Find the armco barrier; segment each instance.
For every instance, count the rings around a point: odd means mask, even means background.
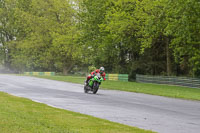
[[[128,81],[128,74],[107,74],[106,77],[106,79],[110,80],[119,81]]]
[[[55,72],[44,72],[44,75],[49,76],[54,76],[55,74]]]
[[[118,81],[118,74],[109,74],[108,76],[108,80],[113,80]]]
[[[118,80],[123,81],[128,81],[128,74],[119,74],[118,79]]]
[[[138,75],[137,73],[136,78],[136,82],[150,83],[163,84],[176,85],[195,88],[200,88],[200,79],[198,78],[181,77],[169,76],[156,76],[142,75]]]
[[[40,75],[47,76],[54,76],[55,74],[55,72],[24,72],[25,75],[38,76],[42,76]]]

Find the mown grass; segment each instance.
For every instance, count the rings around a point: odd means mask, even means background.
[[[168,97],[184,99],[195,100],[200,100],[200,89],[190,88],[178,86],[163,85],[151,84],[140,83],[132,82],[113,81],[112,81],[106,81],[102,83],[101,88],[105,89],[116,90],[126,91],[133,92],[150,94],[155,95],[164,96]],[[75,83],[83,84],[85,79],[86,79],[85,77],[69,76],[37,76],[37,77],[55,80],[62,81],[70,82]]]
[[[97,118],[90,116],[85,115],[51,107],[44,104],[34,102],[30,100],[23,98],[16,97],[0,92],[0,132],[3,133],[80,133],[78,132],[85,133],[151,133],[151,131],[148,131],[137,128],[124,125]]]

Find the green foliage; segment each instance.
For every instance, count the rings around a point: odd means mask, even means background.
[[[10,67],[20,71],[35,71],[55,71],[59,72],[63,71],[65,75],[75,66],[87,68],[90,64],[96,67],[104,66],[107,72],[118,73],[129,73],[132,78],[137,73],[159,75],[179,75],[200,76],[200,16],[200,4],[198,0],[105,0],[76,0],[72,2],[71,0],[64,1],[60,0],[48,0],[44,1],[38,0],[0,0],[0,43],[3,45],[2,50],[8,49],[8,59],[5,63],[5,55],[1,53],[1,60]]]
[[[94,66],[89,66],[88,69],[89,74],[90,73],[96,70],[96,67]]]
[[[134,15],[135,5],[135,1],[131,1],[127,0],[122,2],[123,1],[117,0],[119,1],[109,1],[109,10],[106,11],[105,19],[103,23],[100,25],[101,31],[103,34],[102,39],[104,44],[102,51],[101,50],[102,56],[107,55],[102,59],[104,59],[104,63],[105,62],[110,59],[110,62],[106,62],[110,65],[111,70],[114,71],[121,73],[127,73],[132,60],[134,60],[130,57],[132,56],[139,53],[139,46],[137,43],[136,39],[136,35],[137,25],[135,25],[136,21],[137,20],[133,17]]]
[[[199,39],[200,33],[200,4],[198,0],[185,0],[187,1],[181,0],[179,0],[175,2],[170,0],[169,4],[173,10],[169,10],[169,15],[173,15],[169,18],[171,18],[171,22],[172,24],[168,27],[168,31],[171,32],[174,37],[172,41],[172,47],[174,48],[174,52],[176,59],[177,62],[184,63],[184,60],[187,60],[191,70],[190,70],[193,75],[198,75],[200,74],[196,74],[200,71],[200,55],[200,37]]]
[[[72,7],[69,1],[64,2],[60,0],[49,0],[45,1],[35,0],[34,1],[30,0],[29,1],[19,0],[15,4],[8,2],[10,1],[5,1],[5,5],[14,6],[14,8],[9,8],[5,10],[12,11],[13,16],[12,17],[15,21],[12,27],[7,26],[18,33],[15,34],[16,40],[12,39],[6,41],[6,44],[9,48],[10,59],[11,63],[11,67],[21,71],[29,70],[33,71],[36,70],[41,71],[45,70],[47,71],[54,70],[61,71],[64,69],[68,68],[70,69],[76,61],[74,61],[80,59],[79,55],[80,47],[77,46],[77,41],[78,31],[76,27],[76,18],[75,11]]]

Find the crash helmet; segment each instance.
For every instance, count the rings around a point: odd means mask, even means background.
[[[100,67],[100,69],[99,69],[101,74],[105,71],[104,67]]]

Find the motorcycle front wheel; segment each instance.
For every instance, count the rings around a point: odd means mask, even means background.
[[[96,94],[99,88],[99,83],[98,82],[94,82],[93,89],[93,94]]]

